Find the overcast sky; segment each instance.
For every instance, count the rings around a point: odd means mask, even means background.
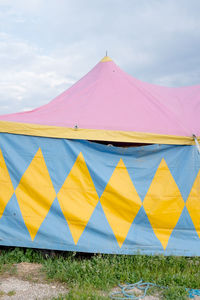
[[[138,79],[167,86],[179,86],[200,84],[200,0],[53,0],[0,0],[0,114],[31,109],[48,102],[83,76],[105,55],[107,49],[108,54],[122,69]]]

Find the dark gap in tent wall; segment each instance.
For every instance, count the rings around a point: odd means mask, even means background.
[[[120,142],[104,141],[98,141],[90,140],[88,141],[93,142],[109,146],[121,147],[124,148],[133,147],[137,147],[150,145],[152,144],[142,143],[130,143]]]

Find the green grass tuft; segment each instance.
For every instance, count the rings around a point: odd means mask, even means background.
[[[6,294],[9,296],[13,296],[17,293],[13,290],[11,291],[10,291]]]

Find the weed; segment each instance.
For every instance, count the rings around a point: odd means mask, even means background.
[[[13,296],[17,293],[13,290],[11,291],[10,291],[7,293],[3,292],[5,291],[0,291],[0,298],[6,295],[9,296]]]
[[[181,287],[171,287],[167,289],[163,292],[163,299],[168,300],[184,300],[188,299],[188,296],[186,290],[185,292],[185,288]]]
[[[15,265],[8,263],[10,264],[5,264],[1,266],[0,267],[0,273],[6,273],[10,275],[16,275],[17,271],[17,269]]]
[[[0,291],[0,297],[4,296],[5,294],[5,292],[4,291]]]
[[[13,290],[11,291],[10,291],[6,294],[9,296],[13,296],[17,293]]]
[[[102,292],[97,290],[85,289],[79,289],[75,288],[71,290],[70,290],[68,294],[64,296],[62,296],[62,295],[56,298],[53,298],[53,300],[110,300],[110,298],[108,296],[104,295],[102,295]]]

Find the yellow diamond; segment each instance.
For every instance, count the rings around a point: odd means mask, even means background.
[[[70,172],[57,196],[63,213],[67,221],[75,244],[77,243],[91,216],[97,204],[99,199],[93,182],[86,164],[82,153],[80,153],[77,158],[75,163]]]
[[[47,214],[56,196],[56,194],[48,172],[48,170],[43,157],[41,149],[39,148],[38,152],[37,152],[29,166],[23,175],[17,188],[15,192],[17,197],[18,201],[24,221],[29,231],[32,240],[34,240],[36,234]]]
[[[182,198],[181,194],[173,177],[164,159],[163,158],[157,170],[153,180],[150,187],[144,200],[143,205],[153,229],[155,234],[160,241],[164,249],[165,249],[168,243],[171,234],[178,221],[182,211],[184,207],[184,202]]]
[[[7,204],[14,192],[13,186],[8,172],[7,167],[4,160],[3,155],[1,149],[0,152],[0,181],[1,185],[0,192],[0,218],[2,217],[4,210]]]
[[[198,235],[200,239],[200,170],[196,178],[193,186],[190,193],[186,203],[186,206],[188,210],[192,220],[195,228],[198,234]]]
[[[132,182],[125,166],[121,158],[113,173],[101,197],[100,201],[102,205],[104,212],[111,227],[114,233],[120,247],[121,247],[127,235],[131,225],[140,208],[142,203]]]

